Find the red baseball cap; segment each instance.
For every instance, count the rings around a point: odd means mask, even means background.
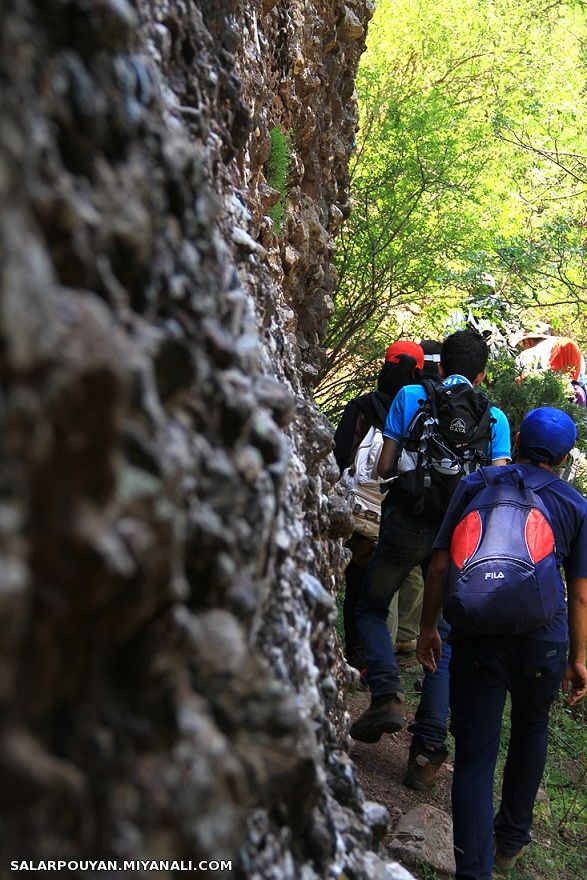
[[[416,365],[419,369],[423,369],[424,363],[424,352],[420,345],[412,341],[406,340],[399,340],[390,345],[385,352],[385,362],[399,363],[399,355],[407,355],[413,357],[416,361]]]

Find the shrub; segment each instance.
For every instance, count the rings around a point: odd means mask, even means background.
[[[509,420],[513,435],[518,430],[522,420],[529,411],[540,406],[550,406],[560,408],[569,414],[575,422],[579,432],[578,447],[583,453],[587,452],[587,409],[576,405],[571,398],[572,394],[568,380],[562,374],[546,371],[528,376],[521,384],[515,384],[519,371],[512,355],[504,353],[488,364],[488,395],[493,403],[505,412]]]

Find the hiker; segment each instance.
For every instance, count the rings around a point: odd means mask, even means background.
[[[413,568],[393,597],[390,606],[387,623],[394,645],[395,655],[403,655],[415,653],[423,596],[424,583],[421,566],[417,565]],[[442,345],[439,341],[426,339],[419,342],[424,354],[424,364],[421,372],[423,380],[439,381],[438,369],[440,361],[440,353]]]
[[[437,625],[445,647],[442,658],[438,664],[438,671],[433,673],[425,669],[421,687],[420,698],[414,719],[407,728],[412,735],[409,749],[406,769],[403,779],[403,785],[418,791],[424,791],[433,787],[437,776],[448,755],[447,741],[448,731],[449,697],[449,672],[450,646],[447,642],[450,628],[442,618]],[[425,353],[425,362],[424,375],[427,367]],[[421,621],[418,619],[418,633]],[[489,340],[484,336],[485,342]]]
[[[585,377],[585,361],[576,342],[568,337],[551,336],[544,332],[538,331],[525,333],[520,340],[523,350],[518,356],[517,361],[523,377],[529,373],[550,370],[554,372],[562,372],[568,375],[570,380],[577,382],[581,376]]]
[[[424,353],[424,365],[422,371],[422,375],[424,379],[429,379],[433,381],[440,381],[439,373],[440,355],[443,344],[439,341],[430,339],[420,340],[420,345]]]
[[[522,383],[528,374],[549,370],[564,373],[570,382],[569,395],[570,400],[579,406],[587,407],[587,395],[585,381],[585,360],[576,342],[568,337],[551,336],[539,330],[524,334],[520,340],[523,350],[517,358],[517,364],[521,371],[517,382]]]
[[[456,490],[434,545],[435,549],[428,572],[417,657],[432,672],[443,650],[436,624],[442,609],[451,626],[450,693],[451,729],[455,742],[452,802],[457,880],[491,880],[493,866],[504,871],[513,867],[530,841],[533,807],[546,762],[549,710],[562,682],[571,705],[587,694],[587,501],[555,473],[576,441],[577,433],[573,420],[561,410],[543,406],[526,415],[516,439],[517,462],[500,470],[484,469],[463,479]],[[493,785],[506,693],[511,694],[511,728],[499,811],[493,817]],[[568,598],[568,612],[559,567],[565,570]]]
[[[407,340],[399,340],[390,345],[385,352],[385,359],[377,380],[377,390],[360,396],[348,402],[334,436],[334,455],[342,475],[343,486],[346,469],[352,467],[358,449],[371,427],[382,430],[391,404],[398,391],[405,385],[418,379],[418,372],[424,365],[424,353],[417,343]],[[343,605],[343,613],[345,640],[345,656],[348,664],[360,670],[364,665],[360,650],[355,611],[362,580],[378,536],[382,496],[377,485],[373,490],[375,510],[368,511],[374,516],[369,520],[360,519],[360,509],[356,511],[355,530],[347,545],[354,555],[345,572],[345,595]]]
[[[377,468],[382,478],[389,478],[394,470],[398,473],[385,497],[379,540],[363,580],[357,611],[357,623],[367,665],[367,683],[371,692],[371,705],[351,727],[351,737],[362,742],[377,742],[383,733],[398,731],[404,724],[404,699],[397,664],[386,621],[390,600],[412,568],[420,563],[425,571],[439,526],[457,481],[463,473],[484,463],[505,464],[510,458],[509,426],[505,415],[474,390],[484,378],[488,352],[486,343],[478,333],[458,330],[443,342],[439,369],[443,382],[436,385],[408,385],[396,394],[385,424],[383,447]],[[439,417],[445,436],[439,437],[433,422],[434,414]]]

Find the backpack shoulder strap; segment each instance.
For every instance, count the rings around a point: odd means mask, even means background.
[[[418,423],[423,412],[427,412],[430,408],[431,399],[430,388],[434,388],[434,383],[432,383],[427,380],[423,380],[420,384],[424,387],[424,396],[418,400],[418,406],[414,412],[407,426],[405,436],[401,441],[399,445],[400,449],[404,447],[413,431],[416,424]]]
[[[428,398],[430,397],[432,392],[433,392],[438,388],[441,383],[435,382],[429,379],[423,378],[421,383],[425,390],[426,394]]]
[[[507,469],[502,466],[485,466],[478,469],[478,473],[482,476],[486,486],[502,484],[518,485],[522,489],[527,488],[531,488],[521,471],[514,466],[508,466]]]
[[[529,489],[533,491],[538,491],[559,480],[559,476],[542,468],[536,467],[529,474],[524,476],[524,485]]]
[[[540,468],[536,467],[528,474],[524,473],[519,467],[514,464],[506,469],[502,467],[487,467],[482,469],[485,473],[489,472],[490,484],[507,483],[517,484],[522,489],[526,489],[532,492],[537,492],[561,478],[558,475]]]
[[[500,467],[494,466],[485,466],[478,469],[476,473],[479,473],[483,480],[486,487],[494,484],[495,483],[501,469]]]
[[[428,379],[423,379],[421,383],[425,391],[426,399],[432,403],[435,399],[437,395],[438,391],[442,386],[441,383],[434,382]]]
[[[371,426],[368,422],[366,415],[361,409],[359,409],[354,432],[353,440],[349,456],[349,464],[351,467],[354,463],[358,452],[362,444],[364,439],[369,431]]]
[[[479,419],[476,433],[489,431],[490,437],[492,436],[492,430],[493,424],[497,421],[491,412],[492,403],[486,394],[480,391],[473,389],[476,398],[476,402],[479,413]]]

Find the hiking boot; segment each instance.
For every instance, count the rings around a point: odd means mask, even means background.
[[[404,655],[414,653],[416,650],[417,642],[416,638],[411,640],[401,641],[397,641],[394,646],[394,650],[395,654]]]
[[[372,698],[370,707],[354,722],[350,729],[351,738],[361,742],[372,743],[378,742],[383,733],[393,733],[401,729],[404,723],[404,706],[405,698],[403,693],[396,693]]]
[[[448,755],[448,750],[444,747],[428,748],[418,736],[414,735],[410,746],[407,770],[403,783],[407,787],[420,791],[424,791],[432,787],[435,783],[437,774]]]
[[[524,853],[528,846],[523,846],[518,852],[511,856],[506,856],[500,853],[496,847],[494,857],[494,868],[499,871],[508,872],[514,868],[517,862]]]

